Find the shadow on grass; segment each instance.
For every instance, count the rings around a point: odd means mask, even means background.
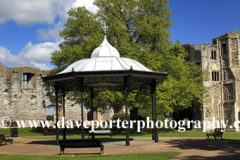
[[[183,149],[189,149],[206,150],[222,150],[227,148],[228,144],[226,140],[216,139],[218,140],[212,139],[174,139],[167,142],[167,143],[171,144],[174,148],[175,147]]]
[[[147,135],[151,135],[153,131],[153,129],[148,129],[145,128],[140,130],[142,132],[137,132],[137,130],[135,129],[131,129],[129,130],[129,134],[131,134],[131,136],[138,136]],[[114,129],[113,132],[114,135],[125,135],[126,133],[125,129]],[[172,129],[158,129],[158,133],[173,133],[177,130]]]
[[[39,136],[44,135],[42,126],[37,128],[22,128],[18,129],[18,135],[19,137],[30,136]],[[130,129],[129,132],[132,136],[138,136],[151,135],[152,133],[152,129],[145,129],[147,128],[141,129],[141,132],[139,132],[138,133],[136,129]],[[79,129],[76,127],[72,129],[66,129],[66,135],[72,135],[81,134],[81,129]],[[124,135],[126,134],[126,130],[124,129],[112,129],[113,133],[113,135]],[[10,128],[6,129],[1,129],[0,127],[0,134],[4,134],[6,137],[10,137]],[[170,129],[160,129],[159,128],[158,133],[172,133],[176,132],[176,130]],[[59,135],[63,135],[63,131],[61,128],[60,131]],[[88,130],[85,130],[85,135],[88,135]],[[101,128],[99,128],[95,130],[101,130]],[[52,134],[47,134],[50,135],[55,135],[54,133]]]
[[[141,129],[141,132],[137,132],[137,130],[135,129],[130,129],[129,132],[132,136],[140,136],[150,134],[152,134],[152,129],[148,129],[144,128],[145,129]],[[81,134],[81,129],[75,128],[71,129],[66,129],[66,135],[72,135]],[[122,129],[118,129],[114,128],[113,130],[112,128],[113,135],[124,135],[126,134],[126,130],[121,128]],[[43,128],[40,127],[35,129],[30,130],[30,132],[34,133],[43,134]],[[171,132],[172,133],[176,131],[173,129],[161,129],[157,131],[159,132],[157,133],[169,133]],[[63,131],[62,129],[58,130],[60,131],[59,135],[63,135]],[[85,129],[85,135],[88,135],[89,133],[87,129]],[[97,130],[101,130],[101,128],[96,128],[98,129],[94,129]],[[54,134],[47,134],[50,135],[56,135]]]
[[[81,130],[77,128],[72,128],[74,129],[66,129],[66,133],[67,135],[80,134],[81,132]],[[44,135],[43,130],[43,128],[41,127],[37,127],[39,128],[34,128],[29,131],[30,132]],[[60,132],[59,135],[63,135],[63,129],[59,129]],[[47,134],[50,135],[56,135],[54,133],[52,134]],[[89,132],[85,131],[85,134]]]
[[[220,153],[220,155],[214,156],[213,157],[199,156],[193,155],[195,156],[190,156],[184,157],[184,160],[194,160],[192,159],[197,160],[239,160],[240,153],[234,152],[223,152],[225,153]]]
[[[56,140],[48,140],[44,141],[32,141],[26,144],[33,144],[46,145],[56,145]]]
[[[42,140],[44,141],[32,141],[26,144],[33,144],[48,145],[56,145],[56,140],[44,140],[46,141]],[[127,141],[126,140],[125,138],[98,138],[100,139],[102,143],[111,142]],[[133,138],[129,138],[130,141],[133,141]]]
[[[65,154],[61,154],[65,156],[76,155],[88,156],[93,155],[102,155],[99,153],[63,153]],[[58,155],[60,155],[59,153]]]
[[[100,139],[102,143],[109,142],[113,142],[126,141],[126,139],[124,138],[100,138]],[[129,138],[130,141],[133,141],[133,138]]]
[[[41,127],[37,127],[39,128],[34,128],[29,130],[29,132],[34,133],[43,134],[43,128]]]
[[[217,139],[177,139],[179,140],[174,139],[176,140],[171,140],[165,143],[171,144],[173,148],[174,147],[184,149],[194,149],[198,150],[215,151],[223,151],[217,153],[221,154],[213,157],[205,157],[204,155],[200,156],[190,156],[183,158],[188,160],[193,159],[199,160],[206,159],[215,160],[224,159],[222,160],[229,159],[239,159],[240,155],[240,147],[239,149],[240,140],[224,139],[225,140]]]

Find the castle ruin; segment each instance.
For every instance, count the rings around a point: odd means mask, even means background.
[[[186,59],[196,64],[209,74],[210,80],[202,82],[206,86],[211,87],[210,96],[205,100],[203,104],[193,103],[191,110],[191,115],[193,120],[208,120],[212,122],[213,118],[220,121],[228,121],[228,124],[226,128],[227,131],[239,131],[238,127],[236,128],[233,126],[234,122],[240,119],[240,96],[239,92],[240,88],[240,31],[233,31],[220,36],[213,39],[212,46],[206,43],[201,45],[183,44],[184,48],[189,51],[189,55]],[[46,120],[46,97],[45,97],[43,84],[41,76],[45,72],[38,69],[24,66],[18,66],[9,68],[1,64],[0,65],[0,98],[2,103],[0,103],[0,117],[8,116],[12,121],[21,120]],[[66,120],[81,120],[81,108],[79,104],[74,105],[69,99],[66,95]],[[105,116],[95,112],[93,119],[99,121],[104,120],[108,120],[112,117],[112,112]],[[87,120],[87,110],[84,108],[84,119]],[[59,118],[62,114],[62,109],[60,106],[59,111]],[[214,129],[213,127],[208,130]]]
[[[6,117],[10,118],[12,122],[19,120],[46,120],[46,103],[48,99],[45,95],[43,82],[41,76],[45,74],[45,71],[35,68],[24,66],[16,66],[8,68],[0,63],[0,101],[3,103],[0,103],[0,117]],[[66,107],[65,120],[81,120],[81,106],[70,100],[70,98],[67,94],[65,101]],[[96,112],[93,113],[93,119],[98,121],[105,120],[110,120],[113,114],[112,109],[109,113],[103,114]],[[63,110],[60,103],[58,112],[59,116],[59,121],[63,115]],[[84,107],[84,120],[87,120],[87,111]],[[54,120],[56,116],[56,110],[54,106]]]
[[[11,121],[22,120],[46,120],[46,108],[44,98],[44,91],[41,76],[44,72],[39,69],[25,66],[17,66],[9,68],[1,64],[0,65],[0,102],[1,100],[0,107],[0,117],[10,117]]]
[[[206,121],[208,120],[212,122],[214,116],[216,120],[228,122],[226,129],[228,131],[239,131],[239,127],[235,128],[233,125],[235,121],[239,120],[240,108],[240,96],[239,92],[240,88],[240,49],[240,31],[233,31],[220,36],[213,39],[212,45],[206,44],[199,45],[185,44],[183,45],[185,49],[189,52],[189,57],[186,59],[196,64],[204,70],[209,74],[210,80],[202,82],[206,86],[211,87],[210,96],[211,97],[207,98],[203,104],[194,103],[192,107],[192,111],[193,119],[196,120]],[[208,130],[214,129],[213,127]]]

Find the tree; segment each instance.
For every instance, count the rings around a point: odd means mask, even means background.
[[[69,17],[64,30],[60,31],[60,36],[64,38],[64,42],[60,44],[61,51],[52,53],[51,63],[56,66],[54,72],[56,73],[62,70],[75,61],[85,58],[89,58],[93,50],[101,44],[103,37],[102,20],[105,20],[108,27],[107,34],[108,40],[119,52],[122,57],[128,57],[137,60],[150,69],[161,72],[169,72],[168,79],[157,87],[157,103],[159,112],[167,111],[180,110],[188,108],[194,99],[202,100],[202,95],[208,92],[202,83],[203,75],[201,70],[196,65],[184,60],[187,54],[180,43],[173,44],[170,38],[170,29],[172,22],[170,18],[172,12],[168,7],[168,0],[95,0],[94,4],[99,8],[96,14],[90,12],[84,7],[73,8],[68,12]],[[131,111],[131,119],[136,119],[138,114],[138,107],[146,108],[151,106],[151,99],[149,91],[145,90],[137,90],[128,94],[130,113]],[[106,105],[118,108],[124,104],[123,96],[120,92],[114,93],[109,91],[99,92],[95,99],[101,98],[101,101],[94,100],[94,106],[104,109]],[[86,99],[85,106],[90,107],[90,96],[85,94],[84,98]],[[78,95],[78,92],[74,92],[75,96]]]

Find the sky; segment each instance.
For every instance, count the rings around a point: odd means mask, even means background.
[[[59,30],[63,30],[68,17],[67,12],[71,7],[77,7],[84,6],[93,13],[96,13],[98,8],[92,4],[94,0],[12,0],[0,0],[0,62],[6,66],[9,67],[20,65],[28,66],[43,69],[51,69],[55,67],[50,64],[52,52],[59,50],[58,44],[63,40],[59,35]],[[183,44],[189,43],[193,44],[212,43],[212,39],[216,37],[231,31],[236,31],[240,29],[239,13],[240,0],[234,0],[169,0],[169,7],[172,11],[172,18],[173,24],[170,30],[171,34],[171,39],[174,43],[178,40]]]
[[[59,35],[59,30],[63,30],[68,17],[67,12],[71,7],[77,7],[84,6],[93,13],[96,13],[98,8],[92,4],[94,0],[11,0],[0,0],[0,62],[8,67],[18,65],[22,65],[34,67],[42,69],[51,69],[55,67],[50,64],[51,57],[51,53],[59,49],[58,44],[63,40]],[[173,24],[170,30],[171,34],[171,39],[174,43],[178,40],[183,44],[189,43],[194,44],[211,43],[213,38],[231,31],[239,30],[240,25],[238,8],[240,5],[240,0],[232,0],[228,1],[224,0],[169,0],[169,7],[172,11],[172,18]]]

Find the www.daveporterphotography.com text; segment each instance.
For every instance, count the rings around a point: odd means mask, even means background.
[[[140,120],[128,120],[130,121],[125,120],[121,121],[120,119],[114,120],[105,121],[105,120],[99,122],[99,121],[95,120],[89,121],[87,120],[82,122],[81,120],[66,120],[65,122],[65,117],[62,117],[62,119],[58,121],[56,125],[59,129],[68,128],[66,129],[74,128],[74,126],[78,128],[91,128],[92,133],[95,129],[100,128],[104,129],[107,128],[112,129],[114,125],[115,126],[119,129],[121,128],[126,129],[128,128],[133,130],[134,126],[137,126],[137,132],[141,132],[141,130],[145,128],[150,129],[154,129],[155,127],[158,129],[164,128],[167,129],[178,129],[179,132],[183,132],[187,129],[193,128],[194,129],[202,129],[203,132],[205,132],[210,128],[220,128],[225,128],[228,124],[228,120],[222,121],[217,120],[213,116],[212,121],[206,120],[208,121],[192,120],[182,120],[178,121],[165,119],[166,120],[158,120],[155,122],[148,117],[147,116],[146,121]],[[19,128],[26,128],[24,127],[36,128],[40,126],[48,128],[53,125],[53,128],[56,128],[53,121],[33,120],[16,120],[17,126]],[[7,117],[3,117],[1,118],[0,119],[0,128],[7,128],[11,126],[11,119]],[[234,124],[230,125],[230,128],[238,128],[240,121],[235,121]]]

